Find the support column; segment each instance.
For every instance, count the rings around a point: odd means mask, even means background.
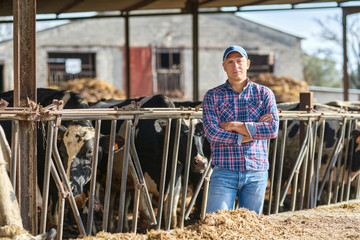
[[[199,50],[199,45],[198,41],[199,37],[198,28],[198,3],[197,1],[193,1],[192,5],[192,9],[193,27],[192,26],[193,32],[193,82],[193,101],[198,101],[199,99],[199,73],[198,75],[199,70],[199,66],[198,62],[199,58],[198,56]]]
[[[27,107],[27,98],[36,102],[36,0],[13,0],[14,29],[14,106]],[[20,162],[19,167],[20,169],[18,178],[19,188],[18,186],[20,211],[24,228],[33,234],[36,234],[37,230],[36,192],[37,180],[37,176],[36,132],[32,123],[28,121],[19,121],[19,144],[21,147],[18,152],[18,158]]]

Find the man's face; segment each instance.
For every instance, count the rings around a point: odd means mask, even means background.
[[[240,54],[241,53],[235,52],[231,52],[224,61],[223,63],[223,67],[227,75],[230,82],[242,81],[246,79],[247,79],[247,69],[249,68],[250,64],[250,60]]]

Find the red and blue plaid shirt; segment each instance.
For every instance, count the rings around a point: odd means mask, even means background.
[[[232,89],[228,81],[221,85],[208,91],[204,96],[203,107],[203,117],[204,127],[207,138],[211,144],[212,158],[212,164],[227,169],[235,171],[245,171],[252,170],[257,171],[268,170],[269,166],[267,148],[267,140],[277,136],[279,121],[275,98],[273,92],[267,87],[251,82],[248,78],[247,83],[241,94]],[[236,132],[230,132],[219,127],[219,122],[237,121],[244,122],[250,134],[250,137],[255,140],[245,143],[241,143],[243,135]],[[264,115],[270,113],[274,116],[272,122],[258,122],[259,118]]]

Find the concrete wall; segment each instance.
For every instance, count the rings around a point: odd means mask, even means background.
[[[226,76],[221,65],[223,52],[226,47],[234,44],[241,45],[251,54],[266,54],[273,53],[275,57],[275,74],[282,76],[288,76],[298,80],[303,80],[300,42],[300,38],[258,24],[238,17],[233,14],[204,14],[199,16],[199,95],[201,99],[207,90],[226,81]],[[96,54],[96,68],[97,78],[107,81],[118,88],[123,90],[123,57],[124,35],[124,18],[105,18],[99,19],[78,20],[65,25],[42,31],[37,33],[37,87],[45,87],[47,78],[47,52],[91,52]],[[173,16],[136,17],[130,18],[130,37],[131,47],[146,47],[150,46],[154,49],[159,48],[182,48],[183,79],[185,95],[185,99],[191,100],[193,95],[192,66],[192,19],[190,15],[175,15]],[[0,43],[0,57],[5,63],[5,76],[6,82],[4,87],[8,90],[13,88],[12,40]],[[155,63],[152,71],[155,73]],[[156,81],[156,75],[154,75],[154,81]]]

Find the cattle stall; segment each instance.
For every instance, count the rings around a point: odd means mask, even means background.
[[[168,209],[172,209],[174,202],[175,175],[177,168],[181,121],[189,121],[189,128],[186,147],[186,160],[183,164],[182,185],[178,227],[183,227],[185,221],[188,217],[197,197],[203,197],[201,218],[205,218],[206,197],[211,169],[208,165],[194,190],[193,198],[187,206],[185,200],[188,189],[188,178],[191,173],[190,166],[191,147],[194,131],[194,121],[202,118],[202,111],[198,108],[141,108],[135,103],[122,109],[62,109],[60,100],[51,105],[43,108],[35,105],[28,107],[15,108],[3,106],[0,110],[0,121],[11,121],[13,126],[11,149],[10,178],[16,188],[18,161],[19,140],[17,137],[19,120],[33,121],[33,126],[47,130],[42,137],[46,137],[46,161],[44,167],[44,176],[37,176],[43,180],[41,220],[39,230],[40,234],[46,231],[48,201],[50,189],[50,176],[55,181],[58,193],[57,238],[62,240],[64,224],[69,220],[65,214],[65,206],[69,204],[77,226],[79,236],[93,235],[98,228],[94,230],[94,209],[97,187],[97,171],[99,159],[101,126],[105,121],[111,121],[111,129],[107,144],[108,148],[106,182],[102,202],[102,219],[101,230],[107,231],[109,223],[108,215],[111,208],[110,201],[112,178],[116,141],[116,125],[118,120],[124,120],[125,128],[121,149],[124,161],[120,165],[122,169],[118,204],[117,231],[122,233],[126,211],[126,192],[129,174],[135,183],[132,205],[133,209],[131,231],[136,232],[141,195],[149,213],[152,225],[158,228],[170,229],[171,211],[168,210],[167,223],[162,224],[164,197],[169,201]],[[359,139],[353,139],[351,135],[358,127],[360,116],[359,112],[332,112],[280,111],[279,115],[281,123],[278,137],[268,141],[270,166],[269,183],[266,195],[264,214],[271,214],[283,211],[293,211],[359,198],[360,177],[358,173],[353,176],[352,167],[355,162],[358,168],[360,159],[356,158],[355,151],[359,151]],[[59,128],[62,122],[72,120],[91,120],[94,128],[94,143],[92,151],[91,176],[85,197],[87,201],[80,211],[75,197],[72,193],[71,183],[67,177],[66,166],[62,161],[57,144]],[[138,156],[137,147],[135,143],[137,123],[149,119],[161,119],[165,125],[163,153],[160,165],[154,168],[161,168],[161,180],[159,190],[159,201],[153,205]],[[305,135],[296,139],[298,147],[290,149],[291,157],[285,151],[294,144],[287,144],[290,139],[290,125],[301,121],[305,123]],[[323,150],[327,147],[322,144],[326,141],[326,125],[330,121],[336,128],[335,143],[328,153],[328,161],[322,164]],[[169,194],[165,193],[165,178],[168,163],[170,167]],[[173,139],[172,157],[168,159],[169,143]],[[175,120],[175,132],[170,131],[171,120]],[[198,194],[202,185],[204,190],[202,195]]]

